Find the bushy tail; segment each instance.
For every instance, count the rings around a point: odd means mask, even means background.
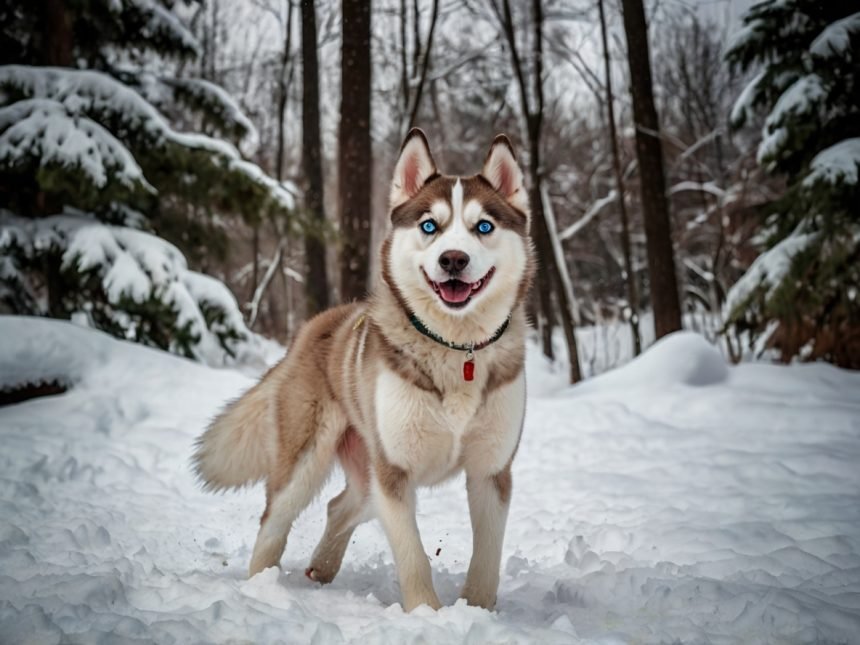
[[[219,491],[255,483],[265,478],[270,472],[277,450],[277,440],[274,393],[269,382],[265,379],[239,399],[228,405],[211,423],[203,435],[197,440],[196,449],[193,459],[195,471],[207,490]]]

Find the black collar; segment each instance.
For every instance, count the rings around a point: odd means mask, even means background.
[[[413,313],[408,318],[417,331],[434,341],[451,349],[470,352],[476,351],[484,348],[497,341],[501,337],[508,327],[511,319],[510,314],[489,339],[480,343],[460,344],[446,340],[439,335],[432,331]]]

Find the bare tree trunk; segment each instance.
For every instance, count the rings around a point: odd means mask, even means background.
[[[40,30],[44,36],[41,48],[41,58],[44,65],[51,66],[70,67],[73,62],[74,37],[72,15],[67,8],[65,0],[43,0],[43,16],[44,24]],[[48,314],[54,317],[61,317],[65,314],[62,301],[63,289],[61,274],[61,257],[55,253],[47,253],[44,257],[44,271],[47,300]],[[43,216],[50,213],[53,208],[50,200],[45,192],[39,191],[36,195],[33,212]]]
[[[287,2],[288,12],[284,40],[284,47],[281,59],[281,67],[278,79],[278,135],[276,157],[276,177],[279,181],[283,181],[283,168],[285,144],[285,118],[290,82],[292,78],[292,67],[287,78],[287,69],[289,65],[291,53],[292,27],[293,16],[294,12],[292,2]]]
[[[438,20],[439,0],[434,0],[431,18],[431,22],[421,64],[421,70],[419,80],[415,92],[413,100],[408,123],[404,133],[409,131],[416,123],[420,106],[424,86],[426,82],[434,37],[435,28]]]
[[[412,73],[413,78],[417,74],[420,58],[420,54],[422,50],[420,27],[420,4],[419,0],[413,0],[413,50]]]
[[[372,156],[370,132],[371,106],[371,4],[365,0],[342,0],[342,25],[341,88],[342,92],[338,166],[338,208],[342,243],[340,259],[341,287],[341,301],[346,302],[365,297],[368,286],[368,274],[371,237],[371,208]]]
[[[408,111],[409,105],[409,81],[408,58],[407,50],[408,48],[406,31],[408,18],[406,0],[400,0],[400,30],[401,58],[400,62],[401,66],[401,88],[404,114]]]
[[[260,238],[259,234],[260,224],[259,220],[252,223],[252,251],[253,255],[252,262],[252,282],[250,292],[250,299],[253,299],[255,293],[259,282],[259,244]]]
[[[303,141],[302,162],[305,184],[304,198],[306,215],[312,227],[305,236],[305,248],[307,271],[305,290],[307,302],[307,314],[311,316],[329,307],[329,289],[326,264],[326,251],[323,239],[326,218],[324,213],[320,126],[316,15],[314,0],[301,0],[302,58],[303,62],[302,117]]]
[[[287,1],[287,19],[284,37],[284,47],[281,59],[281,67],[278,79],[278,135],[276,154],[276,177],[278,181],[283,181],[284,170],[285,134],[285,118],[290,86],[295,68],[295,64],[290,65],[294,10],[292,0]],[[290,318],[292,314],[290,308],[292,284],[283,273],[284,256],[290,257],[291,245],[288,222],[284,222],[282,226],[276,228],[281,236],[285,251],[278,256],[279,269],[283,282],[285,306],[286,310],[284,320],[284,338],[289,342],[291,331]],[[255,274],[257,271],[257,259],[255,255]],[[255,229],[255,237],[259,234]]]
[[[629,220],[625,200],[625,191],[617,139],[615,120],[609,51],[603,0],[598,0],[605,73],[605,101],[607,108],[607,118],[613,163],[613,168],[618,196],[618,203],[622,226],[621,239],[626,283],[630,310],[630,323],[635,357],[641,353],[641,337],[639,327],[639,300],[636,279],[632,264],[632,257],[629,227]]]
[[[659,124],[653,98],[647,27],[642,0],[622,0],[623,15],[632,95],[638,165],[640,176],[640,187],[647,245],[651,298],[655,322],[655,336],[659,338],[681,328],[681,313],[669,215]]]
[[[557,259],[555,250],[559,245],[558,240],[553,238],[546,220],[546,214],[541,197],[542,167],[540,152],[540,142],[543,120],[544,103],[543,80],[543,21],[542,0],[532,0],[533,38],[533,55],[535,62],[535,68],[533,74],[534,92],[537,102],[532,114],[530,132],[530,148],[536,156],[531,165],[534,169],[534,195],[533,208],[537,208],[535,219],[541,222],[543,244],[551,273],[568,351],[570,383],[576,383],[582,380],[575,334],[572,295],[565,287],[566,282],[559,263],[564,257]]]
[[[532,118],[525,77],[516,42],[512,16],[508,0],[503,0],[502,11],[498,16],[503,29],[510,53],[512,65],[519,86],[523,117],[526,122],[529,141],[529,165],[528,169],[530,189],[529,200],[532,207],[531,233],[535,246],[538,262],[536,283],[538,299],[538,318],[536,322],[541,335],[543,354],[551,360],[555,357],[552,342],[552,329],[555,323],[555,317],[552,305],[552,295],[551,272],[549,265],[553,260],[546,240],[545,225],[538,187],[539,173],[539,140],[540,122]]]
[[[41,57],[43,65],[69,67],[72,63],[73,56],[74,34],[72,28],[72,15],[67,8],[65,0],[42,0],[44,25],[40,30],[43,35]]]
[[[576,342],[572,303],[557,261],[541,197],[542,173],[540,147],[544,105],[542,56],[543,52],[543,17],[541,0],[533,0],[532,4],[534,69],[531,77],[536,105],[530,105],[527,83],[517,48],[512,15],[509,0],[503,0],[500,18],[510,51],[514,72],[518,82],[523,113],[526,122],[529,141],[529,171],[530,185],[529,196],[532,213],[531,231],[538,257],[538,290],[540,309],[544,324],[541,330],[544,355],[553,359],[552,330],[556,315],[551,304],[554,285],[563,329],[568,350],[571,384],[581,380],[581,373]]]

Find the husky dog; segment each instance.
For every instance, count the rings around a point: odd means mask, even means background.
[[[250,565],[250,575],[279,564],[293,522],[321,489],[337,459],[346,475],[346,488],[329,502],[326,528],[305,575],[323,584],[335,578],[356,525],[373,516],[379,517],[392,549],[406,612],[422,604],[440,608],[416,522],[416,487],[434,485],[465,470],[473,537],[473,553],[462,594],[469,604],[492,608],[496,601],[503,537],[512,488],[511,465],[521,434],[525,407],[524,340],[526,329],[524,302],[534,271],[527,196],[510,141],[502,134],[493,141],[481,173],[470,177],[445,176],[438,173],[423,132],[414,128],[403,143],[390,190],[390,229],[381,247],[381,284],[367,301],[335,307],[304,324],[285,358],[245,395],[225,408],[199,439],[194,457],[196,471],[208,489],[220,490],[265,480],[267,499]]]

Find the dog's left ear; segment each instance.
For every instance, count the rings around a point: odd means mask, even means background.
[[[512,205],[519,210],[528,215],[528,198],[523,183],[523,175],[517,163],[513,147],[508,137],[503,134],[498,134],[492,143],[482,170],[481,175]]]

